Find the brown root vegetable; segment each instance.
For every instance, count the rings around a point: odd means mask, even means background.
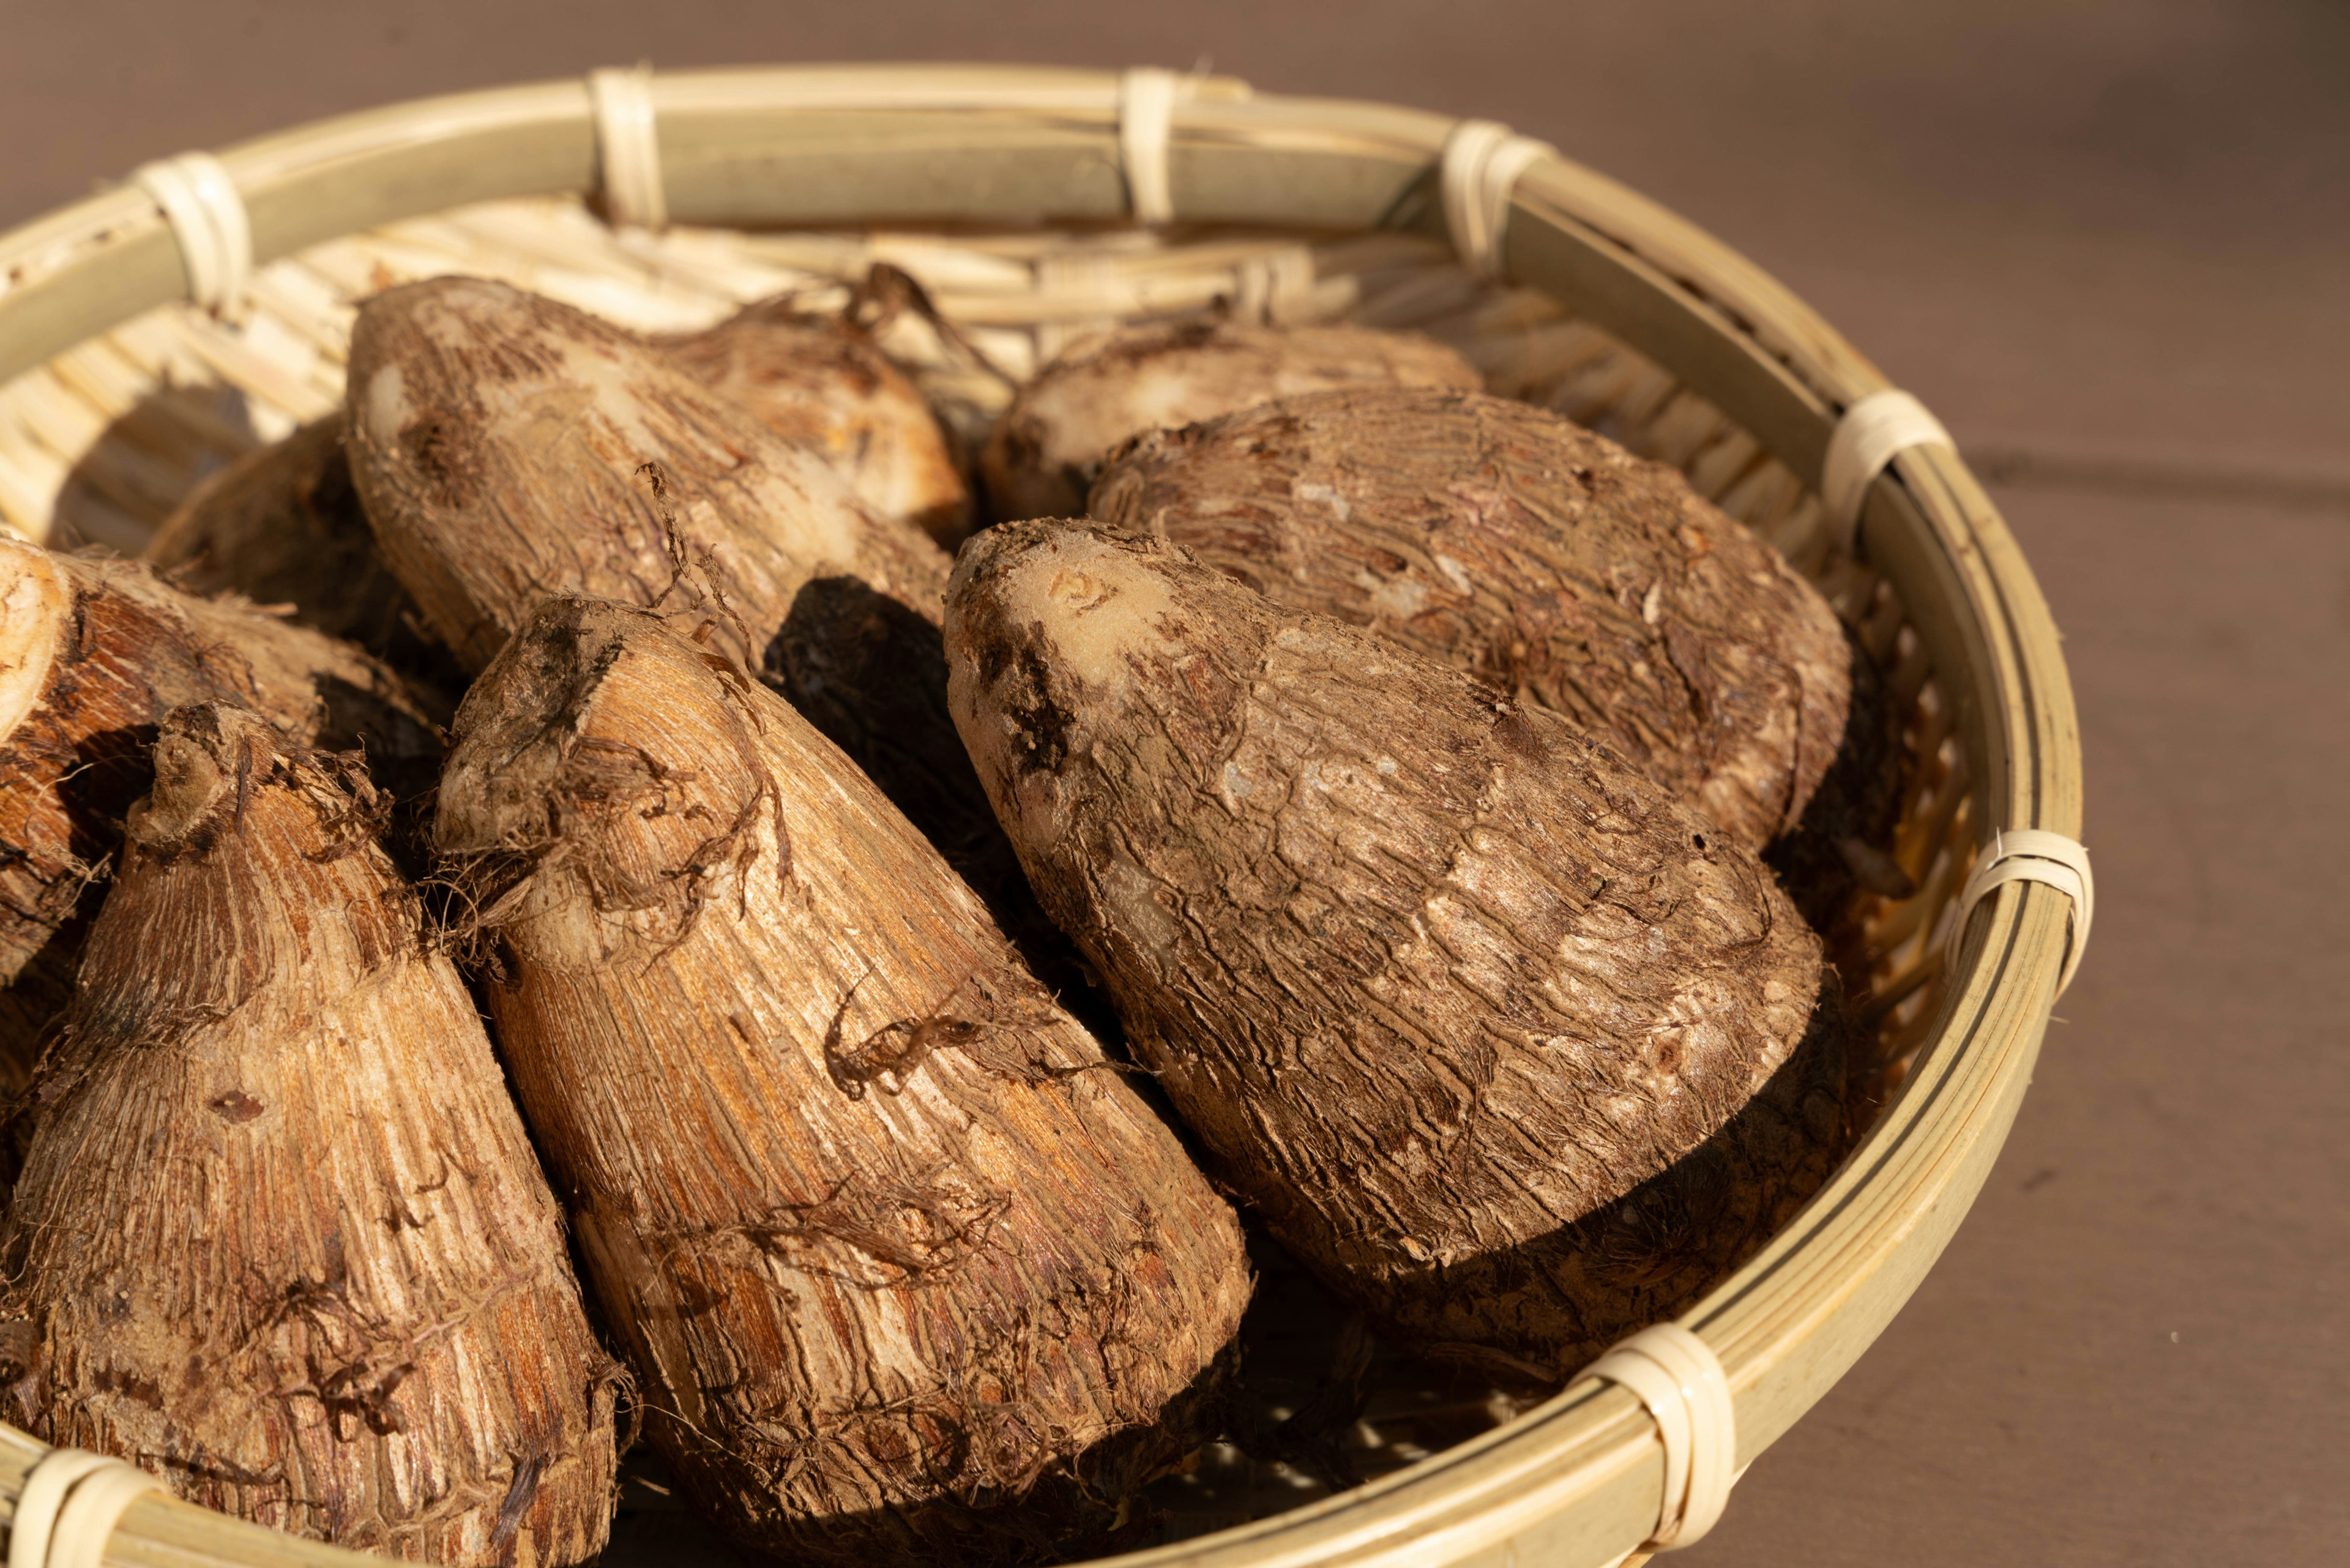
[[[820,455],[876,513],[911,523],[950,551],[969,533],[972,519],[972,496],[945,434],[922,394],[858,327],[837,317],[799,312],[785,298],[754,304],[709,331],[655,339],[671,358],[710,391],[741,405],[785,440]]]
[[[332,750],[363,744],[397,790],[436,763],[441,750],[431,703],[356,648],[229,600],[203,600],[164,586],[142,565],[54,555],[26,544],[0,541],[0,1091],[14,1094],[30,1069],[41,1030],[69,999],[81,940],[128,809],[150,785],[149,747],[164,713],[188,701],[224,701],[253,707],[297,743]]]
[[[1818,1185],[1842,1149],[1843,1043],[1833,1007],[1814,1016],[1824,978],[1819,943],[1754,857],[1573,724],[1341,622],[1278,606],[1164,544],[1037,521],[998,526],[965,546],[949,601],[948,646],[957,719],[1042,900],[1104,976],[1137,1053],[1280,1241],[1420,1348],[1474,1344],[1569,1370],[1624,1333],[1672,1312],[1753,1249]]]
[[[1107,453],[1131,437],[1154,429],[1180,427],[1280,398],[1337,388],[1384,385],[1478,389],[1482,383],[1477,370],[1452,350],[1425,337],[1347,326],[1274,327],[1216,320],[1127,328],[1078,341],[1020,390],[996,426],[982,456],[982,475],[993,514],[999,521],[1081,514],[1089,484]]]
[[[1794,826],[1839,749],[1850,702],[1849,648],[1833,609],[1770,546],[1699,496],[1673,469],[1644,460],[1553,413],[1508,400],[1449,390],[1367,388],[1285,400],[1190,428],[1148,434],[1108,461],[1090,499],[1094,517],[1154,534],[1287,606],[1337,616],[1601,732],[1643,771],[1753,847]]]
[[[295,622],[357,644],[413,678],[442,684],[456,673],[447,652],[424,633],[412,600],[382,565],[353,486],[338,413],[307,424],[286,439],[245,455],[199,485],[157,532],[141,556],[178,587],[204,596],[235,593],[259,605],[284,607]]]
[[[75,1007],[33,1090],[37,1122],[0,1242],[10,1282],[0,1300],[6,1417],[49,1441],[117,1455],[155,1471],[182,1498],[294,1533],[441,1564],[571,1563],[604,1545],[615,1479],[618,1367],[595,1342],[567,1261],[559,1217],[464,984],[449,961],[421,946],[415,897],[372,837],[381,802],[349,761],[305,752],[248,711],[209,702],[175,711],[156,741],[154,792],[132,811],[121,871],[91,931]]]
[[[387,563],[467,667],[478,671],[547,595],[575,594],[649,607],[704,595],[711,645],[761,674],[854,760],[993,899],[1017,898],[1017,875],[946,712],[939,630],[948,557],[912,524],[876,515],[815,455],[776,436],[637,338],[569,307],[494,282],[447,277],[386,291],[362,307],[354,331],[348,383],[353,474]]]
[[[1036,984],[970,890],[859,772],[787,706],[649,612],[572,598],[546,604],[484,675],[461,708],[435,829],[446,879],[469,895],[494,955],[486,999],[523,1106],[569,1207],[591,1282],[639,1372],[650,1436],[701,1505],[747,1542],[800,1559],[1001,1561],[1110,1523],[1136,1488],[1195,1445],[1250,1286],[1237,1220],[1089,1036]]]

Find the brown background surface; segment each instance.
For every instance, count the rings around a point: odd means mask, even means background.
[[[375,0],[368,5],[250,0],[8,0],[0,6],[0,224],[14,223],[151,157],[390,99],[617,64],[902,57],[1214,65],[1274,90],[1379,98],[1505,119],[1674,206],[1775,271],[1940,414],[1991,474],[2064,630],[2082,710],[2102,919],[2011,1142],[1971,1219],[1905,1313],[1847,1378],[1746,1477],[1716,1535],[1680,1562],[1701,1564],[2210,1563],[2350,1561],[2350,1027],[2345,1023],[2350,695],[2350,8],[2328,1],[1649,0],[1649,4],[981,4],[901,0],[793,5],[732,0]]]

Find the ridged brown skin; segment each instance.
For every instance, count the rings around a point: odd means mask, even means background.
[[[251,452],[200,483],[160,529],[141,556],[174,586],[199,595],[235,594],[260,605],[290,607],[289,619],[363,648],[414,680],[445,684],[455,672],[446,652],[424,634],[414,603],[381,564],[355,490],[344,448],[342,415],[337,413],[302,427],[286,439]]]
[[[355,648],[232,600],[204,600],[166,587],[141,565],[55,555],[30,545],[0,540],[0,1091],[13,1096],[30,1071],[43,1028],[69,1001],[81,941],[120,836],[123,815],[150,785],[149,747],[166,711],[192,701],[224,701],[254,707],[296,742],[332,751],[363,744],[384,781],[399,790],[420,767],[428,774],[441,753],[433,702]]]
[[[1425,337],[1351,326],[1260,327],[1226,319],[1126,328],[1077,341],[1023,388],[996,425],[982,455],[982,474],[993,515],[1000,521],[1082,514],[1088,488],[1106,454],[1131,437],[1154,429],[1180,427],[1280,398],[1343,387],[1397,385],[1479,389],[1482,378],[1456,352]]]
[[[1197,1444],[1251,1285],[1236,1218],[1091,1039],[1035,981],[970,890],[877,790],[791,709],[646,611],[562,599],[546,606],[479,680],[460,712],[436,826],[445,875],[472,894],[494,947],[487,1002],[523,1107],[567,1200],[593,1286],[639,1374],[650,1434],[702,1508],[746,1542],[803,1562],[1054,1561],[1055,1542],[1109,1526],[1132,1491]]]
[[[948,645],[957,719],[1043,901],[1104,976],[1136,1052],[1278,1240],[1419,1349],[1482,1345],[1565,1373],[1627,1331],[1668,1315],[1762,1241],[1822,1180],[1842,1147],[1843,1060],[1834,1017],[1814,1027],[1824,972],[1819,944],[1755,857],[1573,725],[1341,622],[1278,606],[1166,545],[1037,522],[998,526],[964,547],[950,598]]]
[[[573,594],[644,606],[703,607],[712,648],[743,660],[839,745],[1001,909],[1026,897],[947,713],[939,630],[949,558],[914,525],[875,514],[816,456],[777,436],[638,338],[567,306],[494,282],[444,277],[384,292],[361,307],[354,332],[348,389],[353,474],[386,561],[467,669],[478,671],[546,596]],[[638,470],[658,463],[665,497]]]
[[[877,513],[911,523],[950,551],[972,530],[972,499],[946,436],[920,389],[896,369],[863,330],[837,317],[796,311],[785,298],[756,303],[710,330],[654,340],[673,361],[714,394],[734,401],[786,441],[818,454]]]
[[[1606,735],[1630,761],[1752,847],[1794,826],[1836,753],[1850,704],[1849,650],[1834,610],[1776,552],[1693,492],[1680,475],[1542,409],[1479,393],[1376,387],[1292,398],[1182,430],[1153,432],[1109,459],[1089,500],[1091,516],[1163,537],[1283,604],[1347,619]]]
[[[604,1545],[615,1481],[617,1366],[595,1343],[567,1260],[560,1220],[465,986],[449,961],[421,945],[415,897],[372,837],[373,792],[348,764],[303,752],[244,710],[203,703],[171,714],[156,744],[154,793],[133,812],[121,871],[92,929],[74,1011],[33,1089],[38,1121],[0,1241],[9,1282],[0,1304],[6,1418],[48,1441],[113,1454],[154,1471],[188,1500],[293,1533],[413,1560],[454,1564],[580,1563]]]

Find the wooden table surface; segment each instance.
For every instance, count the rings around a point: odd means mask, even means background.
[[[0,64],[0,224],[16,223],[151,158],[375,102],[622,63],[938,57],[1214,66],[1275,90],[1379,98],[1505,119],[1674,206],[1775,271],[1940,415],[1991,477],[2064,629],[2083,718],[2102,916],[2000,1168],[1948,1255],[1875,1350],[1742,1483],[1716,1534],[1682,1561],[1699,1565],[2206,1563],[2350,1560],[2350,9],[2322,0],[1648,0],[1648,4],[1208,0],[1150,6],[922,0],[787,5],[733,0],[376,0],[366,5],[224,0],[13,0]]]

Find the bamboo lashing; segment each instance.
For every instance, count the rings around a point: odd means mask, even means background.
[[[1538,160],[1557,155],[1551,145],[1516,134],[1500,122],[1471,119],[1460,121],[1446,138],[1439,162],[1440,197],[1449,233],[1461,261],[1477,276],[1490,280],[1502,273],[1502,244],[1506,230],[1512,196],[1519,177]]]
[[[6,1568],[100,1568],[106,1547],[123,1514],[142,1494],[165,1490],[160,1479],[121,1461],[78,1449],[57,1448],[45,1454],[27,1474],[10,1524]]]
[[[594,114],[598,174],[608,213],[615,228],[660,232],[667,227],[667,208],[659,149],[656,119],[650,93],[651,70],[649,64],[629,68],[604,67],[589,73],[588,86]]]
[[[1825,511],[1842,539],[1852,538],[1872,483],[1882,470],[1901,452],[1914,446],[1939,445],[1956,452],[1955,442],[1940,421],[1913,395],[1898,390],[1884,390],[1861,399],[1848,407],[1835,426],[1827,449],[1819,491]]]
[[[193,151],[144,165],[132,175],[133,182],[158,202],[177,244],[194,304],[219,316],[233,316],[241,303],[253,269],[251,227],[244,202],[225,167],[210,152]]]
[[[1723,1369],[1712,1350],[1701,1337],[1673,1323],[1648,1327],[1625,1339],[1581,1374],[1617,1383],[1639,1398],[1656,1423],[1665,1451],[1666,1478],[1657,1527],[1645,1550],[1666,1551],[1693,1545],[1719,1521],[1735,1478],[1735,1414]]]
[[[2094,882],[2085,846],[2066,836],[2038,829],[2012,829],[1995,832],[1991,845],[1979,859],[1958,898],[1949,940],[1949,955],[1954,961],[1969,920],[1978,903],[2000,886],[2015,882],[2035,882],[2056,888],[2072,900],[2073,913],[2066,954],[2055,993],[2060,998],[2069,987],[2085,954],[2094,910]]]
[[[1137,223],[1156,224],[1170,222],[1174,216],[1168,166],[1168,155],[1173,109],[1185,83],[1172,72],[1155,67],[1135,67],[1122,73],[1118,94],[1118,137],[1121,168],[1128,187],[1131,215]]]

